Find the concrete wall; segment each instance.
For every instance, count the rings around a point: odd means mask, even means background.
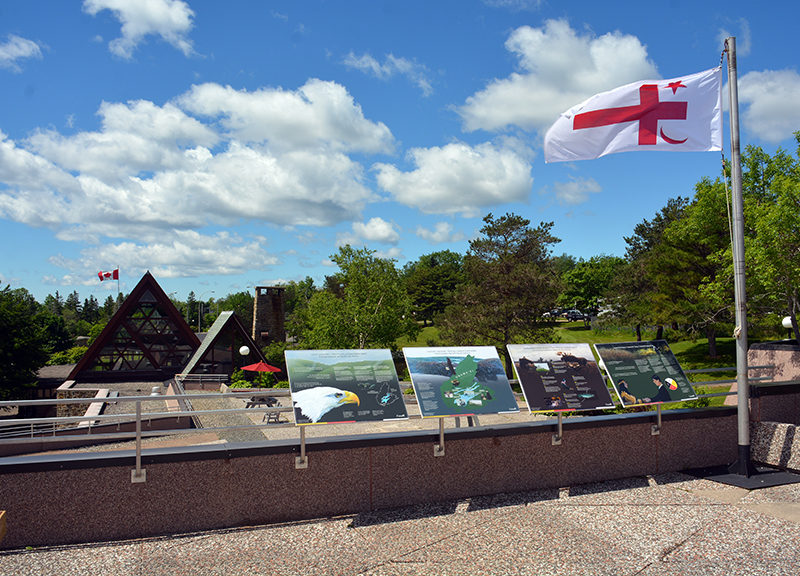
[[[564,486],[579,483],[727,463],[736,458],[736,411],[723,408],[665,413],[661,435],[651,436],[654,413],[565,419],[562,446],[552,446],[553,423],[533,423],[487,428],[449,430],[445,437],[445,457],[433,457],[438,434],[425,431],[369,436],[308,440],[308,469],[295,469],[298,443],[286,442],[149,450],[142,453],[147,482],[131,484],[131,472],[135,461],[133,452],[7,458],[0,462],[0,501],[8,513],[8,532],[1,547],[11,548],[128,538],[321,517],[480,495]]]
[[[446,430],[444,457],[433,456],[439,433],[420,431],[362,436],[308,439],[308,469],[295,469],[299,440],[143,450],[146,483],[131,483],[131,472],[135,464],[134,451],[0,458],[0,507],[8,511],[8,532],[0,547],[13,548],[141,537],[332,516],[481,495],[560,487],[601,480],[652,474],[732,463],[738,457],[736,408],[719,408],[664,411],[661,434],[651,435],[655,412],[564,419],[562,445],[551,445],[556,421]],[[800,403],[800,385],[775,387],[753,400],[761,403],[753,414],[766,421],[779,421]]]

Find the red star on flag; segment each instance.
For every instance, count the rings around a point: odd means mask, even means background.
[[[674,81],[669,83],[667,86],[672,89],[674,95],[676,93],[678,88],[681,87],[686,88],[686,87],[679,79],[678,81]]]

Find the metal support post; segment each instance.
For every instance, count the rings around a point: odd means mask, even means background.
[[[563,432],[563,413],[558,411],[557,416],[558,417],[557,424],[557,432],[552,435],[552,446],[558,446],[562,444]]]
[[[742,177],[740,154],[736,42],[734,37],[730,37],[725,40],[728,64],[728,78],[730,106],[731,168],[732,193],[731,201],[733,239],[732,244],[734,277],[735,311],[736,326],[734,332],[736,340],[737,392],[738,458],[729,468],[730,473],[748,477],[757,473],[751,459],[748,365],[747,361],[747,330],[746,297]]]
[[[444,418],[439,418],[439,444],[434,445],[434,457],[440,457],[445,455],[444,437]]]
[[[306,456],[305,428],[306,426],[300,426],[300,456],[295,458],[295,469],[308,469],[308,460]]]
[[[131,471],[131,483],[142,483],[146,482],[146,470],[141,468],[141,441],[142,437],[141,432],[141,401],[137,399],[136,404],[136,465],[135,469]]]
[[[660,403],[656,405],[657,410],[656,415],[656,423],[651,426],[651,435],[660,435],[662,424],[662,407]]]

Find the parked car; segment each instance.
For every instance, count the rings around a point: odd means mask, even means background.
[[[584,314],[580,310],[574,309],[566,311],[565,316],[568,321],[575,321],[584,319]]]

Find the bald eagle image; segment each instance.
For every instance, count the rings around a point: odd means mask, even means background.
[[[314,423],[319,422],[322,417],[331,410],[339,406],[346,404],[360,404],[358,396],[352,392],[328,386],[321,386],[307,389],[292,393],[292,399],[295,407],[300,409],[301,413]]]

